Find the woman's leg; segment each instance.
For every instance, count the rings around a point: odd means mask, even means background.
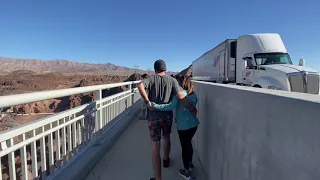
[[[193,138],[196,132],[197,128],[198,127],[195,127],[188,130],[188,141],[187,145],[189,150],[188,151],[188,156],[187,158],[189,162],[189,168],[191,163],[192,165],[193,153],[192,138]]]
[[[185,169],[189,169],[190,165],[190,163],[192,163],[193,150],[192,143],[192,139],[197,129],[197,127],[192,128],[187,130],[178,130],[178,132],[180,140],[182,151],[182,156],[184,167]]]
[[[192,164],[193,149],[192,144],[192,138],[194,135],[196,131],[196,128],[190,128],[192,129],[184,130],[178,130],[178,132],[182,149],[182,156],[184,167],[184,169],[180,169],[179,172],[180,175],[186,179],[191,179],[190,167],[192,169],[193,169]]]
[[[188,149],[189,151],[188,146],[188,131],[186,130],[178,130],[179,137],[181,145],[182,153],[182,157],[184,168],[187,169],[189,168],[189,162],[188,158],[189,154]]]

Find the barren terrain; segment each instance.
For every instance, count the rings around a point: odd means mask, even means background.
[[[4,60],[0,58],[0,63],[2,66],[0,72],[0,96],[49,90],[69,88],[74,88],[93,85],[115,83],[127,81],[141,80],[142,73],[152,74],[149,72],[138,70],[136,74],[134,69],[120,67],[110,64],[97,66],[88,64],[79,63],[68,61],[53,61],[49,63],[39,60],[20,60],[8,59]],[[56,99],[50,99],[44,101],[15,106],[0,110],[0,131],[6,130],[33,121],[43,118],[52,114],[66,110],[95,100],[95,93],[84,93]],[[2,157],[2,179],[9,179],[8,162],[8,156]],[[21,159],[18,149],[15,154],[17,178],[21,180]],[[126,88],[124,86],[103,91],[103,97],[124,91]],[[30,144],[27,147],[27,154],[28,172],[31,178],[31,155]],[[191,76],[191,69],[190,67],[179,73],[179,76]],[[40,160],[38,157],[38,164],[40,164]],[[41,166],[37,167],[40,171]],[[14,139],[16,142],[20,139]]]
[[[31,92],[48,90],[69,88],[85,86],[92,85],[105,84],[119,82],[125,81],[128,76],[102,75],[84,75],[80,74],[70,75],[66,75],[59,73],[53,73],[39,74],[32,71],[26,70],[22,70],[18,71],[15,71],[9,74],[4,76],[0,76],[0,96],[14,94],[26,93]]]
[[[95,64],[81,63],[73,61],[60,60],[44,61],[43,60],[27,59],[0,58],[1,69],[0,73],[4,73],[0,77],[0,96],[50,90],[80,87],[94,85],[106,84],[134,80],[140,80],[142,72],[143,73],[151,74],[153,72],[140,70],[114,65],[109,63],[105,64]],[[35,120],[46,115],[36,115],[40,113],[54,113],[63,111],[95,100],[95,93],[84,93],[56,99],[50,99],[48,100],[10,107],[0,110],[0,112],[10,112],[17,125]],[[104,91],[102,95],[106,96],[123,91],[126,87],[120,87]],[[192,69],[189,67],[178,74],[181,76],[190,75]],[[17,114],[30,115],[28,116],[18,116]]]
[[[16,71],[8,75],[0,77],[0,95],[7,95],[25,93],[48,90],[82,87],[85,86],[115,83],[132,80],[137,80],[141,79],[141,74],[133,74],[129,76],[93,75],[76,75],[70,76],[57,73],[40,74],[30,71]],[[84,93],[61,98],[57,99],[53,99],[21,105],[11,107],[11,111],[16,114],[44,113],[53,113],[58,112],[90,102],[95,99],[95,95],[92,93]],[[114,88],[109,90],[105,90],[103,94],[107,96],[124,90],[120,88]]]
[[[122,66],[118,66],[114,64],[108,63],[99,64],[87,63],[83,63],[74,61],[66,60],[47,60],[47,61],[36,59],[26,59],[6,58],[0,57],[0,75],[7,75],[15,71],[19,71],[23,70],[32,71],[36,73],[42,74],[49,73],[60,73],[66,75],[76,75],[80,74],[85,75],[113,75],[117,76],[120,75],[125,76],[129,76],[135,72],[140,73],[152,73],[152,71],[146,71],[139,69],[131,68]],[[168,74],[176,74],[173,72],[168,72]],[[150,61],[150,65],[152,65],[153,61]]]
[[[140,80],[142,73],[152,74],[148,72],[137,70],[137,72],[142,72],[132,74],[135,70],[133,69],[114,65],[109,63],[100,65],[94,64],[80,63],[71,61],[59,60],[50,61],[34,60],[26,60],[7,58],[0,58],[0,60],[2,67],[2,71],[6,71],[5,75],[0,76],[0,96],[33,92],[49,90],[71,88],[81,87],[85,86],[115,83],[131,80]],[[46,113],[53,113],[58,112],[86,103],[93,101],[95,98],[93,93],[85,93],[57,99],[52,99],[44,101],[15,106],[10,108],[9,110],[15,114]],[[104,96],[123,91],[121,88],[115,88],[104,92]],[[191,66],[179,73],[180,76],[191,75]],[[8,111],[8,109],[3,109],[2,111]]]

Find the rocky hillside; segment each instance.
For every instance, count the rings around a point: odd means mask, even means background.
[[[103,64],[97,64],[81,63],[73,61],[61,60],[54,60],[48,61],[32,59],[22,59],[4,58],[0,58],[0,62],[2,70],[3,71],[7,72],[7,73],[20,70],[29,70],[33,71],[37,73],[48,72],[79,72],[102,71],[134,71],[134,69],[126,67],[114,65],[109,63]]]
[[[0,91],[3,95],[21,93],[44,90],[66,88],[84,87],[85,86],[104,84],[139,80],[142,79],[140,74],[136,73],[129,76],[110,76],[106,75],[102,76],[86,76],[81,78],[79,77],[57,76],[50,74],[46,76],[42,75],[37,75],[31,74],[30,77],[26,76],[21,77],[17,76],[11,80],[6,80],[0,81]],[[44,101],[31,103],[12,107],[11,110],[15,113],[20,114],[43,113],[54,113],[63,111],[86,103],[94,101],[96,97],[94,93],[84,93],[61,98],[48,100]],[[126,90],[126,87],[119,87],[103,91],[103,96],[105,97]]]
[[[64,75],[60,73],[53,73],[39,74],[35,72],[27,70],[23,70],[19,71],[15,71],[9,74],[4,76],[0,76],[0,96],[14,94],[25,93],[39,91],[58,89],[78,87],[93,85],[121,82],[127,79],[129,76],[113,75]]]
[[[47,61],[35,59],[25,59],[3,58],[0,57],[0,62],[1,66],[0,75],[6,75],[12,72],[17,71],[23,70],[32,71],[36,73],[47,73],[51,72],[58,73],[90,73],[94,72],[98,72],[103,74],[122,75],[129,75],[135,72],[144,73],[144,70],[137,70],[133,68],[123,67],[125,66],[119,66],[109,63],[100,64],[82,63],[74,61],[62,60],[53,60]],[[168,73],[173,74],[173,71]]]

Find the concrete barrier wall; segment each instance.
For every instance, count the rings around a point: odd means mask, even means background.
[[[227,85],[221,85],[195,81],[196,92],[199,98],[198,111],[198,116],[201,123],[194,139],[194,145],[198,152],[199,158],[205,170],[208,180],[320,180],[320,97],[315,95],[288,92]]]

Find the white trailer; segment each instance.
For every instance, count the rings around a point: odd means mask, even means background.
[[[192,63],[192,75],[194,80],[209,81],[219,83],[233,83],[239,85],[255,87],[307,93],[315,94],[319,94],[319,72],[310,68],[304,67],[304,60],[300,60],[299,65],[295,65],[293,64],[289,55],[279,34],[266,33],[264,34],[257,34],[243,35],[236,39],[228,39],[204,54]]]
[[[199,80],[216,82],[221,83],[225,82],[226,83],[232,83],[236,81],[236,76],[235,51],[231,52],[231,46],[235,46],[236,40],[228,39],[223,42],[211,50],[202,55],[202,56],[192,63],[192,73],[193,79]]]

